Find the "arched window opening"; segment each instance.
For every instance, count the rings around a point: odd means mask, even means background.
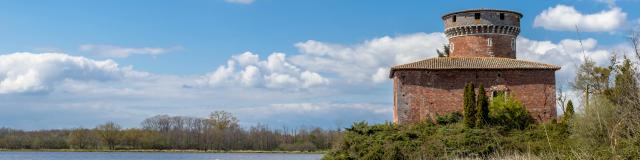
[[[492,94],[492,98],[495,97],[497,97],[503,95],[507,95],[507,92],[502,90],[497,90],[499,91],[493,91]]]

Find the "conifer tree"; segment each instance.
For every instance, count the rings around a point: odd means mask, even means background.
[[[472,83],[467,83],[464,90],[463,103],[464,117],[463,122],[465,126],[465,127],[470,128],[475,127],[476,117],[475,118],[476,108],[475,106],[476,104],[474,87]]]
[[[476,111],[476,125],[477,127],[481,127],[487,124],[489,120],[489,107],[488,98],[485,93],[485,90],[483,84],[480,84],[479,86],[477,98]]]
[[[571,100],[570,99],[567,103],[564,113],[563,118],[563,122],[566,123],[570,121],[573,118],[574,112],[575,114],[573,104]]]

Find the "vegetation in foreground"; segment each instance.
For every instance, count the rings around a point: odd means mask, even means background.
[[[177,152],[311,152],[315,153],[329,149],[332,142],[340,137],[340,131],[326,130],[320,128],[274,129],[264,125],[258,125],[246,128],[238,127],[238,120],[228,112],[216,111],[207,118],[181,117],[175,117],[164,115],[154,116],[143,121],[140,128],[133,128],[123,129],[115,123],[106,123],[91,129],[81,128],[73,129],[51,130],[25,131],[6,128],[0,128],[0,150],[25,151],[79,151],[83,152],[104,151]]]
[[[637,66],[627,57],[619,59],[613,55],[610,66],[598,66],[591,60],[587,58],[577,71],[576,79],[572,84],[574,90],[581,94],[580,106],[574,108],[574,104],[560,90],[558,100],[559,107],[565,112],[558,120],[543,123],[534,123],[522,104],[504,94],[493,98],[488,103],[482,94],[476,96],[472,84],[466,85],[464,97],[463,113],[454,113],[437,117],[434,121],[425,121],[419,124],[401,125],[390,123],[370,125],[365,122],[356,123],[345,131],[343,137],[323,159],[477,159],[640,159],[640,86],[638,78]],[[631,40],[636,48],[635,55],[640,62],[640,34]],[[481,86],[479,93],[483,93]]]
[[[490,110],[504,109],[510,111],[492,112],[489,116],[491,120],[471,126],[465,115],[458,113],[452,113],[438,117],[435,123],[428,121],[422,123],[409,125],[399,125],[392,123],[369,125],[365,122],[355,123],[352,127],[345,130],[343,140],[337,143],[334,149],[327,154],[323,159],[448,159],[460,157],[484,157],[505,152],[514,153],[532,153],[536,155],[547,154],[552,150],[566,150],[567,139],[570,135],[569,126],[563,123],[555,123],[533,124],[531,120],[521,121],[520,112],[527,112],[518,102],[507,96],[502,95],[494,98]],[[506,120],[497,120],[502,117]]]

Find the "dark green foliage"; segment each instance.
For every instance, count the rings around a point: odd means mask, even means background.
[[[427,123],[400,126],[389,123],[372,125],[362,122],[358,122],[345,131],[343,139],[330,151],[325,155],[324,159],[442,159],[453,159],[461,157],[484,157],[506,151],[512,152],[537,154],[568,150],[567,144],[567,135],[562,132],[562,126],[555,124],[542,124],[522,130],[503,131],[500,126],[486,126],[482,129],[466,128],[461,122],[444,125],[435,125]],[[554,146],[550,149],[549,144]]]
[[[466,128],[471,128],[475,127],[476,117],[475,113],[476,113],[476,99],[473,83],[467,83],[464,89],[463,100],[463,111],[464,117],[463,122]]]
[[[563,118],[563,122],[566,123],[570,122],[570,121],[574,116],[575,113],[573,103],[570,99],[567,103],[564,113]]]
[[[488,96],[487,98],[485,91],[484,86],[485,85],[481,84],[479,85],[476,108],[476,126],[479,127],[485,126],[489,121],[489,107]]]
[[[437,124],[442,125],[450,124],[459,122],[459,121],[463,119],[463,115],[459,112],[453,112],[441,116],[437,116],[436,119]]]
[[[417,128],[408,130],[392,123],[387,123],[371,126],[364,122],[357,122],[359,123],[354,123],[352,127],[347,129],[344,134],[343,141],[339,142],[336,149],[329,153],[331,156],[324,157],[327,159],[411,159],[412,153],[418,153],[421,143],[420,138],[420,131],[426,128],[419,129]],[[432,126],[431,124],[425,123],[424,125]]]
[[[640,90],[637,81],[638,74],[635,70],[636,66],[626,56],[621,61],[617,60],[615,56],[612,56],[610,66],[606,67],[597,66],[592,62],[586,61],[581,65],[581,69],[577,71],[576,84],[584,84],[575,88],[584,95],[581,100],[582,107],[583,112],[571,116],[573,121],[567,125],[574,142],[573,146],[579,149],[581,155],[580,159],[640,159],[640,122],[640,101],[639,97]],[[598,86],[606,86],[604,90],[598,88]],[[608,78],[610,75],[614,75],[614,79]]]
[[[444,46],[443,44],[443,49],[442,51],[438,49],[437,50],[438,57],[449,57],[450,51],[450,46],[445,44]]]
[[[531,124],[535,122],[526,109],[521,103],[510,96],[503,94],[493,97],[490,107],[490,119],[494,125],[499,125],[504,127],[508,130],[513,129],[518,129],[522,130],[526,128]]]
[[[614,81],[615,87],[611,89],[611,90],[607,96],[610,101],[617,105],[634,104],[634,102],[640,101],[638,98],[638,90],[639,90],[637,81],[636,80],[636,72],[632,63],[631,60],[625,57],[622,63],[616,66],[616,75]]]

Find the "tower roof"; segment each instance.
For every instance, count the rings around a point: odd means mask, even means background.
[[[448,13],[446,14],[441,17],[443,20],[446,19],[447,16],[461,13],[472,12],[506,12],[516,14],[520,16],[521,17],[523,17],[523,14],[515,11],[508,10],[494,9],[483,8],[479,8],[477,9],[471,9],[459,11]]]
[[[486,57],[439,57],[437,58],[431,58],[411,63],[403,64],[395,66],[391,68],[390,77],[391,79],[393,77],[394,71],[399,70],[451,70],[455,69],[460,70],[506,70],[511,69],[534,70],[557,70],[561,67],[554,65],[508,58]]]

